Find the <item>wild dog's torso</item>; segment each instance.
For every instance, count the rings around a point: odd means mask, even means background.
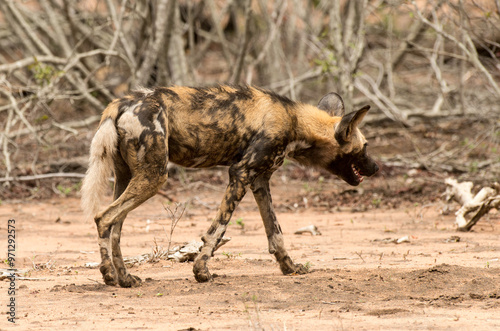
[[[139,156],[144,145],[153,143],[158,139],[168,140],[168,160],[186,167],[211,167],[217,165],[231,165],[239,163],[248,168],[269,168],[270,163],[279,166],[284,158],[287,146],[297,140],[297,110],[301,105],[271,92],[247,86],[237,87],[220,86],[209,88],[197,88],[179,87],[159,88],[137,92],[116,101],[118,107],[110,107],[116,111],[116,121],[121,144],[133,144]]]
[[[357,128],[354,132],[350,144],[340,146],[334,137],[336,125],[340,122],[340,117],[334,117],[316,107],[296,102],[269,91],[247,86],[221,86],[206,88],[173,87],[139,91],[116,101],[106,109],[102,121],[108,118],[115,119],[119,138],[119,148],[122,157],[133,173],[142,158],[148,158],[158,164],[170,161],[182,166],[200,168],[220,165],[231,166],[236,171],[243,168],[251,176],[268,171],[272,172],[280,166],[286,156],[305,165],[320,167],[340,176],[339,172],[347,173],[353,178],[352,164],[356,162],[351,156],[365,154],[362,150],[364,138]],[[166,150],[164,154],[149,155],[144,151],[153,149],[154,150]]]

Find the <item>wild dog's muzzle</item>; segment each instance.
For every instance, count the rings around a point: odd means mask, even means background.
[[[363,180],[365,176],[369,177],[375,174],[379,169],[377,163],[364,152],[360,155],[345,155],[336,159],[329,164],[328,170],[339,177],[350,185],[355,186],[359,185]]]

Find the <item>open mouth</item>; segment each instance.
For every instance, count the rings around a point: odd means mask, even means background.
[[[351,167],[356,177],[359,182],[362,182],[364,178],[363,177],[360,173],[360,170],[353,164],[351,164]]]

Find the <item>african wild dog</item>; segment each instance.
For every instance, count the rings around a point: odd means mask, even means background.
[[[367,154],[367,143],[357,126],[371,107],[367,106],[344,116],[344,104],[339,95],[331,92],[322,98],[317,107],[296,102],[269,91],[247,86],[218,86],[206,88],[171,87],[140,91],[114,101],[104,110],[99,127],[92,141],[90,151],[90,165],[82,187],[82,207],[86,213],[95,216],[102,262],[100,269],[106,284],[127,287],[140,285],[141,280],[126,271],[120,248],[121,227],[128,213],[154,195],[167,179],[167,162],[171,161],[181,166],[201,168],[222,165],[229,167],[229,183],[216,216],[207,232],[202,238],[204,245],[194,263],[193,271],[197,281],[204,282],[212,279],[206,264],[225,232],[232,214],[250,186],[260,211],[268,240],[269,252],[275,256],[283,274],[307,273],[302,265],[293,263],[284,246],[282,231],[274,213],[269,186],[269,180],[273,172],[282,164],[285,156],[301,164],[320,167],[338,176],[351,185],[358,185],[363,179],[376,173],[379,167]],[[114,203],[98,213],[100,198],[105,189],[112,168],[115,176]]]

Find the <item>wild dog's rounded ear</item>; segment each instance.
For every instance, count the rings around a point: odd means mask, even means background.
[[[345,111],[344,107],[344,103],[342,97],[338,94],[334,92],[330,92],[321,98],[318,104],[318,108],[325,111],[332,116],[338,116],[340,117],[344,116]]]
[[[370,106],[368,105],[356,111],[343,116],[337,127],[335,131],[335,137],[339,144],[344,144],[348,142],[351,138],[352,133],[363,119],[370,108]]]

